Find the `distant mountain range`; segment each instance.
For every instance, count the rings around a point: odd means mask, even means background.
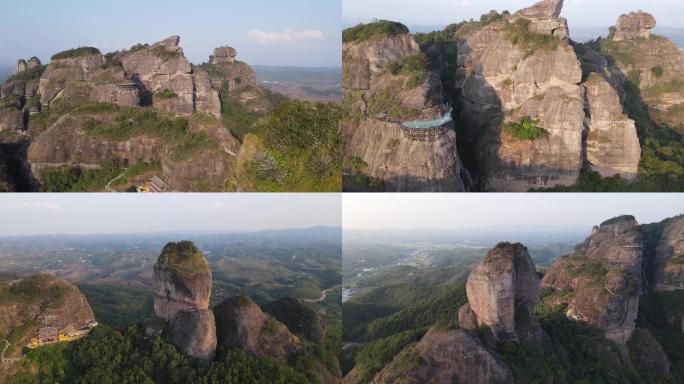
[[[341,100],[341,68],[309,67],[288,67],[256,65],[252,67],[255,71],[259,85],[292,98],[314,101],[337,101]]]

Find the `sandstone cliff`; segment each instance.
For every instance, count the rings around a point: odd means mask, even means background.
[[[573,297],[569,305],[577,317],[604,330],[606,338],[625,345],[634,331],[642,285],[642,237],[635,219],[630,216],[622,216],[607,221],[595,228],[585,242],[577,246],[573,255],[559,259],[545,275],[542,284],[561,290],[572,292]]]
[[[207,360],[213,359],[215,354],[217,341],[214,315],[209,308],[209,301],[212,284],[211,272],[201,251],[196,248],[192,242],[184,241],[177,243],[170,243],[165,246],[154,267],[154,307],[156,315],[169,321],[172,329],[172,339],[175,345],[185,353],[191,356]]]
[[[540,342],[542,332],[535,320],[527,324],[535,329],[525,329],[520,336],[517,331],[516,319],[523,318],[533,320],[531,316],[532,311],[540,296],[540,283],[534,264],[525,247],[520,244],[501,243],[489,252],[483,261],[472,270],[468,278],[466,286],[468,301],[459,311],[459,323],[462,328],[473,330],[482,325],[489,326],[496,340],[500,342],[511,341],[518,341],[524,336],[526,342]]]
[[[246,295],[229,298],[213,308],[216,316],[218,344],[219,353],[224,353],[233,348],[239,348],[251,355],[259,358],[268,357],[279,359],[285,361],[293,354],[302,348],[299,338],[291,333],[286,326],[274,318],[266,314]]]
[[[23,345],[28,344],[31,337],[42,327],[54,327],[59,332],[73,332],[78,331],[95,321],[95,317],[85,296],[72,284],[48,274],[37,274],[20,280],[0,282],[0,338],[5,338],[13,328],[23,326],[28,329],[22,334],[14,347],[20,352]]]
[[[656,121],[676,128],[684,124],[684,64],[681,51],[672,41],[665,37],[652,34],[651,30],[655,27],[656,21],[652,15],[642,12],[633,12],[620,17],[615,27],[611,28],[609,38],[598,40],[603,55],[607,57],[616,70],[633,83],[640,91],[640,96],[647,105]]]
[[[657,238],[658,242],[651,262],[652,264],[653,281],[651,283],[653,289],[660,291],[667,291],[684,289],[684,216],[679,216],[662,222],[663,227],[661,234]]]
[[[471,384],[510,384],[514,383],[513,373],[498,355],[490,351],[476,338],[461,330],[444,330],[435,326],[431,328],[418,344],[407,347],[370,382],[374,384],[407,383],[448,383]]]
[[[407,32],[348,42],[343,45],[343,87],[351,116],[343,123],[345,153],[348,158],[358,158],[366,164],[361,170],[356,168],[355,172],[382,180],[387,191],[464,191],[466,187],[461,174],[464,170],[456,149],[456,136],[453,123],[449,122],[425,135],[418,137],[400,125],[402,121],[437,119],[448,111],[442,99],[442,88],[437,71],[429,68],[427,60],[416,41]],[[346,189],[354,189],[353,185]]]

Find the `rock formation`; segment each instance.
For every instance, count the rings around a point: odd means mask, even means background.
[[[540,282],[534,264],[525,247],[520,244],[501,243],[489,252],[483,261],[474,268],[469,275],[466,287],[468,302],[459,311],[459,323],[462,328],[471,330],[483,325],[488,326],[497,341],[518,341],[521,337],[517,332],[516,318],[530,318],[534,306],[539,299],[540,293]],[[532,335],[540,335],[541,331],[537,325],[531,324],[536,330],[529,332],[525,330],[525,336]],[[524,341],[539,341],[540,337]]]
[[[74,53],[65,58],[59,58],[52,60],[41,77],[38,92],[43,107],[48,107],[60,100],[73,104],[88,102],[108,102],[123,106],[135,106],[140,102],[138,89],[132,88],[123,88],[118,85],[127,82],[126,75],[123,69],[114,65],[109,65],[105,57],[95,49],[91,51],[69,51]]]
[[[639,38],[649,38],[651,35],[651,31],[656,25],[656,20],[651,14],[643,12],[631,12],[628,14],[624,14],[620,16],[614,30],[613,40],[618,41],[627,40],[631,40]]]
[[[656,123],[663,123],[673,127],[681,126],[684,121],[684,77],[682,55],[679,47],[666,37],[651,34],[651,30],[655,25],[655,20],[651,14],[640,12],[622,15],[608,37],[599,41],[604,55],[611,58],[614,72],[618,72],[640,90],[640,96],[647,105]]]
[[[384,181],[386,191],[464,191],[466,187],[461,174],[464,170],[456,149],[456,134],[452,123],[446,123],[440,127],[432,129],[428,136],[416,138],[399,123],[414,120],[432,120],[440,117],[448,111],[442,100],[442,88],[437,70],[427,68],[424,57],[417,42],[407,33],[349,42],[343,45],[343,89],[348,102],[352,103],[353,114],[343,124],[345,152],[348,158],[357,157],[369,165],[358,172]],[[353,186],[344,188],[353,190]]]
[[[214,312],[216,316],[218,344],[219,353],[224,353],[233,348],[239,348],[251,355],[259,358],[270,357],[286,361],[294,353],[301,349],[301,344],[299,338],[291,333],[286,326],[274,318],[266,314],[245,294],[237,297],[228,298],[214,308]]]
[[[0,338],[5,338],[13,327],[25,325],[32,321],[34,325],[26,333],[23,339],[15,341],[16,345],[23,345],[28,343],[30,338],[42,327],[53,327],[59,332],[69,333],[78,331],[95,321],[95,316],[85,296],[71,283],[48,274],[37,274],[17,281],[7,282],[0,282],[0,292],[6,292],[0,296]]]
[[[210,58],[210,64],[216,64],[214,65],[223,64],[232,64],[236,62],[235,58],[237,54],[235,49],[231,47],[225,46],[223,47],[219,47],[214,49],[214,54]]]
[[[525,191],[532,187],[545,187],[574,184],[582,167],[582,134],[584,127],[584,105],[580,84],[582,77],[580,64],[573,49],[567,40],[567,22],[557,16],[563,1],[544,1],[504,19],[465,33],[458,45],[458,65],[456,85],[463,104],[461,116],[465,133],[461,138],[473,147],[477,166],[475,176],[481,189],[500,191]],[[547,132],[532,140],[518,138],[504,128],[507,124],[520,123],[526,117]],[[545,24],[554,25],[548,29]]]
[[[684,216],[680,216],[664,222],[664,227],[653,258],[654,289],[660,291],[668,291],[680,289],[684,289]],[[684,326],[684,318],[682,323]]]
[[[589,108],[589,121],[586,142],[586,153],[587,161],[592,170],[599,172],[604,177],[610,177],[617,174],[627,179],[632,179],[637,176],[641,153],[635,122],[624,115],[622,105],[616,89],[605,79],[593,72],[583,84],[586,94],[586,98]]]
[[[192,242],[184,241],[177,243],[170,243],[165,246],[154,267],[154,307],[156,315],[169,321],[172,329],[172,338],[175,345],[185,353],[191,356],[207,360],[213,359],[216,351],[216,326],[213,312],[209,308],[209,301],[212,284],[211,272],[201,251],[196,248]]]
[[[24,72],[28,69],[28,65],[26,61],[23,59],[19,59],[17,62],[15,72],[15,74],[20,74]]]
[[[417,345],[408,347],[396,356],[393,361],[375,376],[371,383],[375,384],[406,383],[448,383],[471,384],[514,384],[514,377],[510,369],[498,355],[490,351],[476,338],[461,330],[444,330],[434,326],[427,333]]]
[[[604,330],[606,338],[625,345],[634,331],[642,285],[641,273],[643,256],[642,249],[643,245],[642,236],[635,219],[631,216],[622,216],[607,221],[594,228],[591,235],[581,244],[577,246],[573,255],[559,259],[545,275],[541,285],[572,292],[574,297],[569,305],[577,317]]]
[[[325,342],[325,324],[316,311],[298,300],[291,298],[283,298],[270,303],[263,307],[264,311],[285,325],[291,332],[304,338],[316,344],[321,345]]]

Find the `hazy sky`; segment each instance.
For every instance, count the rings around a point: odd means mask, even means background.
[[[341,200],[339,194],[290,194],[284,193],[264,194],[106,194],[87,193],[83,194],[0,194],[0,236],[38,234],[85,234],[175,231],[245,231],[310,227],[322,225],[339,227],[341,219]]]
[[[192,0],[119,0],[113,1],[67,0],[52,1],[38,0],[5,1],[2,6],[0,28],[0,64],[15,64],[18,58],[28,58],[35,55],[45,62],[56,52],[80,46],[94,46],[105,52],[128,48],[137,42],[152,43],[171,35],[181,35],[181,45],[192,63],[205,62],[216,46],[229,45],[237,49],[239,59],[251,64],[341,67],[341,5],[340,0]]]
[[[444,25],[472,18],[478,19],[483,14],[493,9],[500,11],[506,10],[513,11],[535,4],[536,0],[367,0],[343,0],[342,10],[344,25],[349,25],[375,18],[399,21],[408,25]],[[567,18],[570,26],[595,27],[608,27],[615,24],[619,16],[623,13],[640,10],[652,13],[656,18],[659,26],[682,27],[684,19],[684,0],[565,0],[563,11],[561,16]]]
[[[345,194],[343,198],[343,229],[412,229],[419,228],[442,229],[465,229],[481,227],[508,226],[517,228],[534,227],[590,228],[610,218],[623,214],[633,214],[641,224],[658,221],[684,212],[684,194],[599,194],[595,193],[579,194],[544,194],[534,193],[508,194]]]

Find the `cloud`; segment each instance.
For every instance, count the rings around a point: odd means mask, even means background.
[[[22,202],[9,204],[11,208],[20,209],[31,209],[42,210],[57,211],[61,210],[61,206],[58,204],[49,202],[41,201],[35,201],[31,202]]]
[[[324,34],[318,30],[302,30],[300,31],[287,28],[279,32],[266,32],[256,29],[252,29],[247,36],[261,45],[291,44],[320,41],[324,39]]]

